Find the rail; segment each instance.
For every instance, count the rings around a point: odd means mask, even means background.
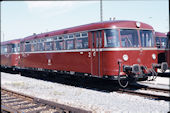
[[[3,88],[1,88],[1,112],[4,113],[37,113],[70,113],[91,113],[93,112],[82,109],[77,108],[65,105],[53,102],[38,98],[30,96],[20,93],[16,92]]]
[[[170,101],[170,96],[168,96],[162,95],[158,93],[159,94],[145,93],[147,92],[143,93],[145,92],[139,92],[137,91],[138,89],[143,90],[147,90],[152,91],[165,93],[170,94],[170,90],[169,89],[165,89],[152,87],[146,87],[145,85],[145,88],[142,84],[141,86],[130,85],[130,88],[128,89],[119,89],[118,92],[121,93],[127,93],[128,94],[141,96],[157,100],[161,100]]]

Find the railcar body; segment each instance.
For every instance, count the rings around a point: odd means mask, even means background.
[[[166,51],[166,60],[168,64],[168,68],[170,69],[170,32],[167,33],[168,41],[168,48],[167,46],[168,49]]]
[[[157,74],[153,68],[154,64],[157,64],[157,49],[154,42],[154,32],[153,27],[149,25],[141,22],[133,21],[107,21],[105,22],[101,22],[84,25],[79,26],[45,33],[34,35],[24,38],[21,42],[21,57],[20,66],[22,70],[29,69],[34,70],[45,71],[64,72],[72,74],[76,73],[80,73],[85,75],[89,75],[97,77],[114,79],[119,81],[124,79],[125,78],[136,78],[134,79],[143,78],[147,78],[147,76]],[[122,85],[123,87],[127,85],[128,81],[125,85]]]
[[[3,42],[1,44],[1,69],[12,70],[16,70],[18,68],[18,64],[20,59],[20,53],[19,55],[20,49],[20,39],[16,39],[14,40]]]
[[[156,45],[158,49],[158,63],[166,62],[166,59],[165,52],[168,47],[167,43],[168,45],[167,41],[168,43],[168,39],[165,33],[157,32],[155,32],[155,35]]]
[[[158,64],[162,65],[160,64],[166,64],[164,66],[166,67],[162,67],[163,68],[165,69],[163,69],[162,70],[160,65],[159,67],[159,72],[164,72],[168,69],[167,56],[168,58],[166,50],[167,52],[168,50],[168,39],[166,34],[164,33],[159,32],[155,32],[155,37],[157,49],[158,54],[157,58],[158,56]]]

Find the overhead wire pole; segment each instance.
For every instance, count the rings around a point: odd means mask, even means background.
[[[103,20],[103,9],[102,4],[102,0],[100,0],[100,13],[101,23]]]
[[[2,34],[3,36],[2,37],[4,42],[5,35],[3,31]]]

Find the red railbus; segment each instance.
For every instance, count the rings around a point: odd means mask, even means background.
[[[18,68],[18,64],[20,59],[19,51],[20,53],[20,39],[16,39],[14,40],[6,41],[1,43],[1,69],[4,70],[16,70]]]
[[[93,23],[65,29],[40,34],[29,36],[21,40],[21,56],[20,67],[23,71],[28,70],[45,71],[61,73],[69,73],[71,74],[80,73],[84,75],[89,75],[95,77],[104,78],[108,78],[119,81],[119,83],[122,87],[126,87],[129,79],[145,79],[149,76],[156,75],[155,69],[158,61],[157,56],[157,50],[156,45],[154,42],[154,32],[153,27],[149,25],[141,22],[133,21],[120,21],[110,21]]]

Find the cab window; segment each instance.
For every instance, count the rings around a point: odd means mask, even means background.
[[[120,29],[121,46],[124,47],[139,47],[138,35],[137,30],[133,29]]]
[[[140,34],[141,46],[144,47],[154,47],[154,45],[153,34],[151,30],[140,30]]]

